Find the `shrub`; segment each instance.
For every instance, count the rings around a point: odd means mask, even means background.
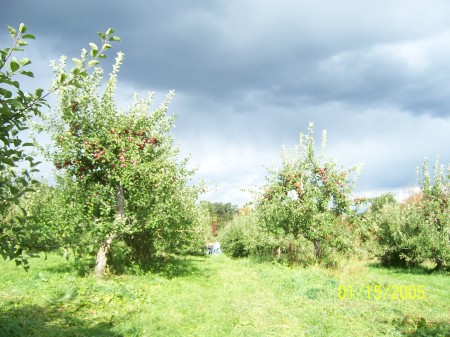
[[[257,220],[254,212],[249,212],[248,214],[235,216],[234,219],[226,223],[220,232],[218,239],[220,241],[223,252],[233,257],[246,257],[255,252],[259,240],[262,233],[256,222]]]
[[[418,265],[430,255],[426,223],[420,208],[415,205],[387,204],[382,210],[381,214],[377,217],[378,223],[376,230],[376,234],[378,238],[378,251],[376,254],[380,259],[382,264],[388,266],[397,266]]]

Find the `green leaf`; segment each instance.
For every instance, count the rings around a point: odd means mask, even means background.
[[[20,60],[19,63],[22,67],[27,65],[30,64],[31,64],[31,60],[28,58],[24,58]]]
[[[19,26],[19,32],[21,33],[25,33],[27,30],[27,28],[22,22]]]
[[[12,96],[12,92],[3,88],[0,88],[0,95],[1,95],[5,98],[11,98]]]
[[[113,28],[109,28],[106,32],[106,35],[110,35],[114,33],[115,32]]]
[[[120,37],[116,36],[112,36],[110,39],[110,41],[114,41],[118,42],[121,41]]]
[[[11,191],[11,194],[16,194],[20,192],[20,191],[17,187],[13,186],[9,186],[9,190]]]
[[[36,88],[35,95],[35,96],[40,98],[41,96],[42,98],[42,94],[44,90],[42,88],[38,88],[37,90]]]
[[[35,40],[36,39],[35,35],[31,34],[26,34],[21,37],[24,39],[31,39]]]
[[[34,167],[42,163],[43,162],[40,161],[36,162],[31,163],[30,161],[30,167]]]
[[[81,66],[82,65],[82,61],[80,59],[76,58],[72,58],[71,60],[78,66]]]
[[[17,35],[17,34],[16,30],[12,27],[11,26],[7,26],[11,36],[15,39]]]
[[[59,76],[58,81],[60,83],[62,83],[66,80],[67,76],[65,73],[61,73]]]
[[[16,138],[16,139],[13,140],[14,144],[15,148],[16,147],[20,146],[21,142],[21,140]]]
[[[19,46],[25,46],[29,44],[25,41],[23,40],[18,40],[17,43]]]
[[[13,107],[20,109],[24,107],[23,106],[21,102],[19,100],[15,99],[9,99],[5,101],[7,102],[5,103],[7,103]]]
[[[106,43],[103,45],[103,49],[106,49],[104,50],[112,48],[112,45],[110,44]]]
[[[21,71],[20,74],[33,78],[34,78],[34,76],[33,72],[29,71]]]
[[[2,162],[10,166],[15,166],[15,165],[14,161],[9,158],[4,157],[0,157],[0,162]]]
[[[100,62],[97,60],[92,60],[88,63],[88,67],[92,67],[98,64]]]
[[[15,60],[12,60],[9,65],[12,72],[13,72],[17,71],[20,67],[19,63]]]
[[[98,48],[96,44],[94,43],[89,43],[89,47],[90,46],[92,50],[98,50]]]
[[[71,79],[68,83],[68,85],[73,86],[77,88],[82,88],[82,85],[75,79]],[[79,73],[78,71],[77,74]]]
[[[106,36],[105,34],[101,32],[97,32],[97,33],[102,40],[103,40],[107,37]]]

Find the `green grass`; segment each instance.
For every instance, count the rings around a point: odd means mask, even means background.
[[[121,275],[98,279],[92,275],[80,276],[83,272],[82,264],[76,264],[51,254],[48,260],[32,260],[29,273],[9,262],[0,261],[0,336],[215,336],[405,336],[450,336],[450,278],[448,273],[428,274],[420,270],[410,271],[380,268],[359,262],[352,262],[337,270],[326,270],[315,266],[306,268],[289,268],[278,264],[256,263],[246,259],[234,260],[224,256],[192,257],[171,261],[163,272],[138,275]],[[424,285],[424,300],[367,299],[363,294],[358,298],[340,300],[338,296],[339,285],[353,286],[355,290],[376,285],[387,288],[396,285]]]

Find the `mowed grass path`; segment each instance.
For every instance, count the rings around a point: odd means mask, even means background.
[[[0,262],[0,336],[215,336],[403,336],[407,333],[418,336],[450,336],[450,275],[446,274],[409,273],[405,271],[370,267],[361,262],[353,262],[338,270],[331,271],[316,267],[291,269],[277,264],[260,264],[246,259],[236,260],[224,256],[190,257],[170,262],[163,272],[115,276],[99,279],[92,275],[82,277],[73,263],[52,254],[47,261],[33,259],[31,270],[27,273],[10,262]],[[424,285],[425,299],[393,300],[389,298],[379,300],[367,299],[367,293],[360,293],[358,298],[341,300],[338,296],[339,285],[353,286],[355,290],[377,285],[386,289],[396,285]]]

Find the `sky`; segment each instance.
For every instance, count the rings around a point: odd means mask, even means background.
[[[248,191],[264,183],[268,167],[279,165],[281,147],[293,148],[298,142],[299,134],[307,132],[309,122],[314,122],[318,144],[324,128],[328,134],[328,145],[325,154],[346,168],[362,164],[362,171],[355,187],[355,194],[369,197],[392,191],[400,199],[417,187],[416,167],[421,166],[426,156],[433,164],[436,157],[447,167],[450,163],[450,3],[444,0],[419,1],[415,0],[378,1],[324,0],[266,0],[164,1],[146,0],[120,1],[4,0],[0,14],[0,46],[9,45],[6,25],[17,26],[23,21],[37,38],[26,50],[35,78],[29,86],[49,88],[51,76],[49,62],[62,56],[77,57],[89,42],[98,42],[97,32],[113,27],[122,41],[114,46],[109,55],[111,61],[119,50],[126,54],[119,76],[118,101],[126,105],[134,93],[156,92],[155,109],[170,89],[177,93],[168,111],[178,116],[173,134],[180,146],[182,157],[191,156],[190,166],[198,168],[194,180],[205,179],[212,187],[202,198],[215,202],[228,202],[241,206],[253,197]],[[43,172],[50,175],[50,167],[43,165]]]

